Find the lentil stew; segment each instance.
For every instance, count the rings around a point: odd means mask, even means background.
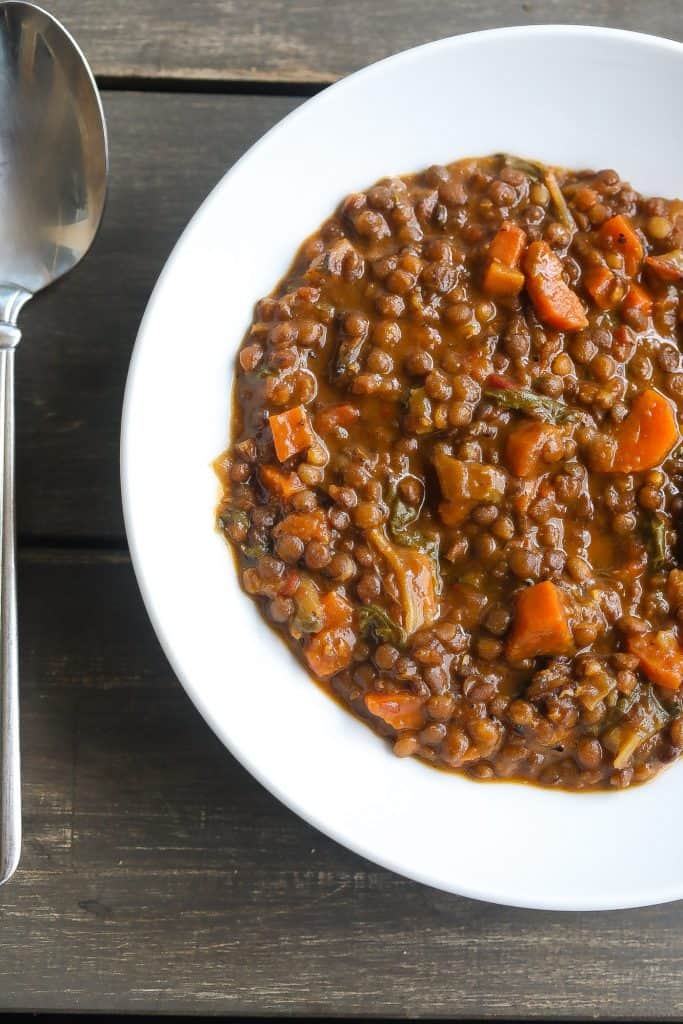
[[[613,170],[574,172],[500,154],[383,180],[366,191],[350,195],[298,252],[284,281],[260,303],[239,353],[231,446],[215,463],[222,487],[217,524],[236,549],[243,586],[321,684],[392,743],[394,752],[483,779],[514,779],[579,790],[628,786],[648,780],[683,751],[683,544],[676,531],[683,508],[680,432],[683,380],[680,334],[683,317],[683,202],[641,196]]]

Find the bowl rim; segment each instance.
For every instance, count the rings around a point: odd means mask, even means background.
[[[137,333],[129,364],[123,400],[120,439],[120,479],[124,525],[132,564],[145,609],[160,645],[176,677],[192,702],[219,740],[250,774],[286,807],[326,836],[370,862],[425,885],[463,897],[520,909],[570,911],[604,911],[652,906],[683,898],[683,872],[679,884],[665,887],[654,884],[639,886],[635,900],[630,890],[615,891],[607,901],[585,899],[569,893],[552,899],[510,898],[491,888],[463,884],[447,888],[427,872],[410,868],[389,856],[381,855],[365,846],[363,841],[312,812],[245,753],[188,678],[177,659],[172,639],[164,629],[156,608],[153,586],[149,580],[133,514],[130,477],[134,442],[130,428],[135,382],[145,335],[155,316],[155,306],[188,235],[218,194],[229,185],[238,170],[274,137],[287,131],[292,124],[315,107],[324,105],[330,95],[354,82],[381,74],[385,65],[407,65],[429,53],[476,44],[487,38],[548,37],[562,36],[580,39],[624,39],[648,48],[664,50],[683,56],[683,43],[642,32],[598,26],[549,23],[538,25],[520,25],[488,29],[445,37],[399,51],[350,73],[304,101],[257,139],[222,176],[199,205],[183,229],[166,259],[148,299]],[[582,800],[595,799],[594,793],[579,794]]]

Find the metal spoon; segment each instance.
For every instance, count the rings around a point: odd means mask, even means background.
[[[22,335],[16,324],[20,310],[33,295],[73,268],[91,247],[103,213],[108,165],[106,127],[97,88],[86,60],[73,39],[51,15],[28,2],[0,2],[0,708],[0,885],[13,874],[19,859],[21,843],[21,808],[19,742],[14,483],[14,351]]]

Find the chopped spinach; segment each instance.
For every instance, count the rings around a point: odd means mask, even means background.
[[[265,540],[263,543],[253,544],[242,544],[241,549],[244,555],[253,559],[258,559],[269,553],[269,548],[268,544]]]
[[[396,498],[392,506],[388,524],[390,532],[394,535],[403,531],[409,526],[416,521],[419,515],[419,509],[409,505],[404,502],[400,498]]]
[[[366,636],[371,636],[378,642],[384,642],[402,646],[406,643],[407,636],[402,627],[393,621],[384,609],[374,604],[368,604],[358,608],[358,619],[361,632]]]
[[[561,402],[525,389],[507,388],[488,386],[483,389],[483,394],[506,408],[526,413],[541,419],[559,423],[571,421],[580,421],[584,419],[583,414]]]
[[[233,508],[227,508],[222,510],[218,517],[218,523],[223,530],[227,530],[232,524],[237,524],[245,529],[249,529],[250,523],[248,514],[244,511]]]
[[[653,515],[646,520],[645,527],[651,555],[651,567],[655,572],[659,571],[665,567],[669,559],[669,553],[666,532],[666,526],[663,520],[656,515]]]
[[[389,498],[391,502],[391,510],[388,524],[390,532],[397,540],[401,539],[397,535],[402,533],[409,526],[418,519],[425,499],[425,489],[424,482],[412,474],[406,474],[392,486]],[[420,485],[421,492],[418,504],[414,506],[408,504],[396,493],[401,481],[407,477],[415,481]]]

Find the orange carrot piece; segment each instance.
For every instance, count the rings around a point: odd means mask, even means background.
[[[339,591],[333,590],[320,597],[320,608],[323,620],[323,627],[319,632],[309,637],[304,650],[304,654],[312,671],[321,678],[327,678],[351,664],[356,638],[353,626],[353,606]]]
[[[328,521],[322,509],[319,508],[309,512],[292,512],[274,527],[273,534],[276,538],[284,533],[292,534],[305,541],[316,540],[327,543],[330,539],[330,529]]]
[[[522,477],[531,477],[537,475],[542,469],[542,458],[546,445],[561,451],[560,445],[564,435],[562,429],[553,424],[537,422],[528,422],[514,429],[508,436],[505,449],[506,461],[508,467],[515,476]]]
[[[360,411],[358,407],[349,403],[329,406],[320,410],[316,415],[316,426],[324,434],[336,426],[341,426],[348,427],[360,417]]]
[[[675,282],[679,282],[683,277],[683,250],[678,249],[658,256],[649,256],[645,261],[646,265],[652,269],[661,278],[666,281]]]
[[[628,414],[618,427],[616,433],[617,446],[610,470],[626,473],[654,468],[660,464],[678,441],[680,437],[676,416],[672,406],[666,398],[654,389],[647,389],[634,398]]]
[[[269,422],[273,436],[276,455],[281,462],[306,449],[313,443],[315,436],[307,413],[304,406],[300,405],[282,413],[274,414],[269,417]]]
[[[571,290],[562,277],[562,263],[546,242],[539,241],[531,243],[525,255],[524,264],[527,292],[541,320],[548,326],[565,331],[579,330],[587,326],[588,322],[584,309],[577,295]]]
[[[352,661],[356,637],[352,626],[337,626],[324,629],[310,637],[304,650],[304,654],[308,664],[313,673],[321,678],[325,679],[348,667]]]
[[[653,301],[650,295],[642,285],[636,282],[631,282],[623,304],[625,308],[638,309],[647,316],[651,315],[653,307]]]
[[[598,236],[603,247],[622,254],[624,261],[624,268],[628,276],[634,276],[637,272],[643,259],[644,253],[643,246],[637,233],[629,220],[623,215],[619,214],[606,221],[599,230]]]
[[[641,670],[654,684],[676,691],[683,683],[683,650],[674,632],[670,630],[649,633],[638,636],[630,636],[627,643],[629,652],[639,657]]]
[[[438,515],[444,525],[452,527],[457,526],[467,518],[471,509],[471,502],[456,502],[447,500],[439,503],[438,508]]]
[[[405,729],[417,730],[422,728],[426,721],[426,715],[424,709],[424,699],[408,691],[393,693],[368,693],[364,699],[368,711],[398,731]]]
[[[484,273],[482,284],[484,291],[489,295],[496,297],[512,297],[518,295],[524,285],[524,275],[518,270],[498,260],[494,259],[489,262]]]
[[[527,235],[520,227],[509,221],[504,221],[489,245],[488,255],[490,260],[499,262],[510,268],[517,268],[526,245]]]
[[[585,286],[595,305],[602,309],[608,309],[615,308],[623,296],[623,289],[616,277],[607,267],[599,265],[590,268],[585,272],[583,280]]]
[[[273,466],[267,465],[261,465],[258,470],[258,474],[262,484],[265,488],[285,501],[289,499],[292,495],[304,489],[304,485],[296,473],[285,473]]]
[[[334,590],[322,595],[321,602],[325,627],[334,627],[347,626],[351,625],[353,618],[353,607],[349,601],[341,594],[338,591]]]
[[[519,593],[516,600],[514,623],[508,640],[506,653],[509,660],[513,662],[541,655],[561,655],[571,651],[573,644],[560,590],[550,580],[526,588]]]

